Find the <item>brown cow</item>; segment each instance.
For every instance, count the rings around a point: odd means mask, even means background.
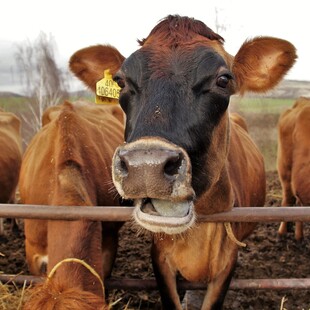
[[[21,123],[19,118],[14,114],[10,112],[6,112],[0,109],[0,169],[0,203],[15,203],[15,197],[22,157]],[[4,234],[3,220],[4,219],[0,218],[0,235]]]
[[[123,141],[123,113],[119,106],[102,106],[91,104],[66,102],[61,105],[48,108],[43,115],[43,127],[34,137],[25,152],[23,159],[20,176],[20,188],[21,202],[25,204],[46,205],[107,206],[119,204],[118,196],[113,186],[111,175],[111,168],[112,156],[116,147]],[[81,221],[52,221],[29,219],[25,221],[25,243],[27,263],[32,274],[40,274],[46,262],[48,273],[59,262],[66,258],[76,258],[84,261],[94,268],[101,278],[105,278],[110,275],[117,248],[119,223],[104,223],[85,220]],[[98,309],[103,306],[103,293],[101,284],[83,265],[76,263],[65,263],[58,269],[53,279],[38,287],[25,309]]]
[[[80,76],[87,83],[97,80],[106,68],[113,68],[114,79],[122,89],[119,100],[126,115],[125,144],[116,150],[113,161],[113,181],[121,197],[135,200],[134,219],[144,228],[154,233],[152,252],[153,265],[164,309],[182,309],[176,285],[176,276],[179,272],[186,280],[208,282],[208,289],[202,304],[202,309],[221,309],[237,260],[238,244],[253,231],[255,223],[208,223],[200,221],[200,215],[206,215],[230,210],[235,207],[263,206],[265,201],[265,178],[263,158],[245,130],[229,118],[228,106],[231,94],[249,91],[264,92],[275,86],[292,66],[296,58],[295,46],[284,40],[268,37],[258,37],[244,43],[234,58],[224,50],[222,38],[200,21],[186,17],[168,16],[155,27],[146,39],[139,41],[141,48],[128,57],[118,69],[120,54],[111,46],[95,46],[78,52]],[[76,58],[75,54],[72,58],[73,65]]]
[[[242,116],[235,112],[231,112],[229,116],[230,116],[231,121],[232,121],[237,124],[241,127],[246,131],[248,131],[248,128],[245,118],[242,117]]]
[[[277,163],[279,176],[282,188],[282,206],[306,205],[310,205],[310,123],[310,98],[301,97],[294,103],[293,107],[285,111],[280,115],[278,123],[278,148]],[[295,233],[296,240],[303,240],[303,227],[302,222],[296,222]],[[287,222],[281,222],[278,232],[281,236],[287,233]]]

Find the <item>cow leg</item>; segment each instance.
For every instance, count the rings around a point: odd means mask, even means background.
[[[237,259],[237,255],[236,258],[232,258],[232,261],[219,276],[209,283],[208,284],[207,292],[205,296],[201,310],[220,310],[222,309],[225,297],[229,288],[230,283],[233,276]]]
[[[303,222],[296,222],[295,225],[295,238],[297,241],[301,241],[302,240],[304,236],[303,235]]]
[[[8,218],[6,219],[9,225],[9,231],[15,234],[17,234],[21,231],[20,226],[22,222],[22,219]],[[0,230],[0,236],[1,234],[1,228]],[[5,220],[3,219],[2,219],[3,222]],[[0,220],[1,221],[1,218]]]
[[[304,236],[303,235],[303,222],[295,222],[295,238],[297,241],[301,241],[302,240]],[[298,194],[296,193],[296,205],[298,206],[302,206],[304,205]],[[297,192],[299,191],[297,190],[294,191]]]
[[[0,218],[0,236],[4,235],[4,219],[2,218]]]
[[[19,233],[20,230],[17,224],[17,220],[14,218],[9,218],[8,221],[10,221],[10,232],[17,233]],[[0,236],[4,235],[5,234],[4,227],[4,218],[0,218]],[[11,196],[9,200],[8,201],[5,199],[2,201],[7,201],[8,204],[14,204],[15,202],[15,191],[14,191]]]
[[[122,225],[122,223],[117,223],[103,222],[102,225],[102,242],[103,264],[103,270],[104,278],[108,277],[111,275],[117,252],[119,233],[118,235],[119,230]]]
[[[286,235],[287,231],[287,222],[281,222],[278,230],[278,234],[281,236]]]
[[[119,230],[123,224],[124,223],[118,223],[102,222],[102,253],[103,261],[102,259],[103,265],[103,278],[105,279],[111,276],[112,271],[116,257],[118,245],[119,234]],[[107,296],[109,295],[109,291],[105,288],[105,295]]]
[[[288,206],[294,206],[296,202],[296,200],[293,194],[290,184],[286,186],[284,183],[282,183],[283,193],[282,205],[283,207]],[[278,234],[281,236],[285,235],[287,233],[288,229],[288,222],[281,222],[278,230]]]
[[[167,261],[167,257],[158,250],[155,243],[153,243],[151,251],[153,269],[157,283],[157,286],[161,297],[162,309],[165,310],[181,310],[182,308],[179,295],[177,291],[176,275],[176,271],[171,269]]]
[[[20,232],[20,228],[19,227],[16,219],[12,218],[7,218],[7,220],[10,224],[10,232],[14,232],[12,233],[17,234]],[[4,218],[0,218],[0,236],[4,235],[5,234],[4,227]]]
[[[20,231],[20,230],[17,219],[13,218],[12,217],[10,225],[10,229],[14,234],[18,234]]]

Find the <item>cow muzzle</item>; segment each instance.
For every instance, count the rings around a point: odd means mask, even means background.
[[[139,140],[120,146],[116,151],[113,158],[112,173],[114,184],[120,195],[125,199],[131,199],[135,200],[134,219],[143,227],[153,232],[162,232],[172,234],[183,232],[191,226],[195,222],[194,201],[195,194],[191,184],[191,165],[190,160],[185,150],[164,140],[157,138],[143,138]]]

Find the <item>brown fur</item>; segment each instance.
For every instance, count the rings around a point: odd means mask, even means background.
[[[119,201],[112,183],[110,167],[114,150],[123,140],[123,120],[120,120],[122,113],[118,106],[98,106],[94,104],[75,104],[66,102],[60,105],[48,108],[44,113],[43,120],[43,128],[35,136],[30,143],[24,155],[20,175],[20,193],[22,203],[27,204],[50,205],[106,206],[117,205]],[[47,272],[51,270],[54,265],[66,258],[77,258],[83,260],[94,268],[102,279],[110,275],[116,254],[118,235],[118,231],[121,225],[117,223],[103,223],[84,220],[78,221],[53,221],[29,219],[25,221],[25,235],[26,257],[30,272],[37,275],[42,273],[44,256],[48,256]],[[36,295],[32,297],[31,302],[41,304],[41,297],[48,304],[53,301],[46,299],[46,295],[52,296],[46,286],[53,285],[53,290],[64,292],[58,303],[57,309],[65,309],[60,302],[67,302],[65,297],[70,295],[74,290],[81,297],[87,294],[95,294],[103,303],[101,286],[81,264],[69,263],[58,268],[52,282],[43,286],[47,292],[42,291],[38,287]],[[95,305],[81,306],[75,306],[71,305],[71,309],[93,309]],[[45,307],[33,308],[28,309],[46,309]],[[91,302],[95,297],[89,300]]]
[[[282,188],[282,206],[306,205],[310,205],[310,123],[310,98],[301,97],[294,103],[293,107],[283,112],[280,116],[278,124],[278,152],[277,163],[279,176]],[[303,239],[303,228],[301,222],[297,222],[295,230],[295,238],[299,240]],[[278,233],[282,235],[286,234],[287,230],[287,223],[281,222]]]
[[[21,124],[20,120],[17,116],[12,113],[4,111],[0,109],[0,172],[0,203],[15,203],[15,195],[18,182],[19,173],[22,159],[22,149],[21,128]],[[0,235],[4,234],[3,221],[0,217]]]
[[[51,280],[44,283],[36,285],[34,289],[32,290],[29,299],[27,299],[23,310],[42,310],[40,309],[49,310],[108,310],[109,308],[107,305],[103,304],[103,300],[98,296],[90,292],[86,291],[82,291],[78,289],[74,288],[66,288],[61,284],[55,283]]]
[[[155,80],[176,60],[172,58],[176,49],[189,55],[198,46],[205,46],[222,56],[235,78],[229,85],[230,93],[250,91],[263,92],[273,87],[279,82],[296,60],[295,47],[287,41],[274,38],[255,38],[242,46],[236,56],[232,57],[224,50],[222,38],[201,23],[188,18],[173,17],[169,16],[152,30],[149,36],[141,41],[140,52],[148,51],[148,68]],[[190,281],[208,281],[208,290],[202,306],[203,310],[220,308],[237,259],[238,247],[227,235],[223,223],[203,223],[198,220],[191,228],[179,235],[171,235],[163,233],[155,235],[152,253],[154,268],[165,309],[181,309],[175,281],[177,272]],[[238,125],[238,120],[229,121],[229,113],[225,112],[212,133],[212,137],[206,158],[205,167],[200,168],[208,172],[202,182],[208,183],[207,189],[195,202],[195,214],[200,215],[230,210],[234,207],[264,206],[265,198],[265,175],[263,157],[245,130],[245,124]],[[108,46],[95,46],[77,52],[85,67],[75,72],[77,76],[84,78],[79,72],[89,72],[89,68],[97,68],[99,72],[119,64],[118,52]],[[156,186],[160,187],[160,181],[156,183],[144,170],[144,178],[134,175],[139,185],[130,192],[125,192],[127,188],[121,186],[120,181],[116,186],[128,197],[142,198],[149,196],[144,193],[152,193],[152,198],[157,196],[152,192]],[[241,241],[253,231],[255,223],[233,223],[232,227],[236,238]],[[124,154],[134,145],[144,146],[153,143],[158,143],[159,147],[166,144],[156,137],[145,137],[124,145]],[[101,77],[93,71],[94,76],[83,80],[88,86],[90,80],[97,80]],[[126,73],[121,70],[116,74],[119,79],[124,79],[126,86]],[[145,93],[143,88],[139,89],[139,97],[144,98]],[[106,54],[112,63],[102,62]],[[71,68],[75,68],[73,55],[70,62]],[[93,57],[95,48],[100,57]],[[147,184],[156,184],[144,190]],[[117,175],[113,180],[120,180],[121,176]],[[134,77],[130,76],[131,81],[137,82]],[[161,124],[154,121],[153,127]],[[125,97],[127,88],[122,89]],[[143,77],[143,67],[139,72]],[[139,162],[144,161],[140,155]],[[110,57],[114,52],[114,60]],[[150,170],[152,165],[146,165]],[[188,157],[184,155],[184,162]],[[162,198],[169,200],[169,196]]]
[[[248,132],[248,127],[246,121],[242,116],[235,112],[231,112],[233,113],[230,113],[230,120],[242,127],[244,130]]]

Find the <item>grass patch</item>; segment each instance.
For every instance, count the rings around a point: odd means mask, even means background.
[[[271,114],[275,114],[279,115],[283,111],[292,106],[295,100],[290,98],[276,98],[256,97],[258,98],[250,97],[244,97],[242,98],[233,96],[232,99],[232,105],[237,111],[241,111],[247,113],[258,113]]]
[[[281,113],[292,106],[296,99],[265,98],[267,97],[243,97],[233,96],[231,100],[230,109],[240,114],[245,118],[248,125],[249,133],[264,156],[266,171],[273,171],[277,169],[277,159],[278,135],[277,126],[279,117]]]
[[[28,98],[20,96],[2,97],[0,95],[0,108],[7,112],[18,113],[16,112],[21,112],[25,111],[29,109],[28,106],[29,103]]]

